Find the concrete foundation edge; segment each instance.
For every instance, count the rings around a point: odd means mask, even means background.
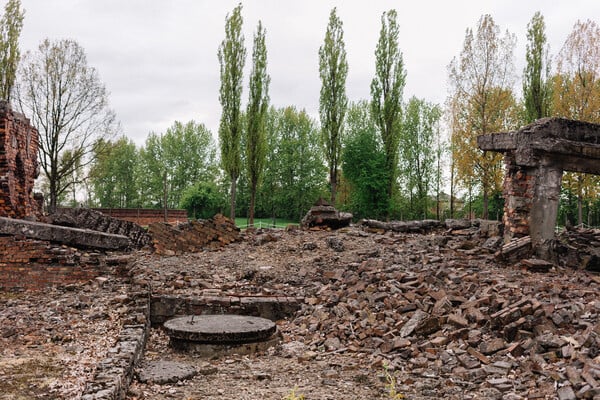
[[[97,365],[93,380],[87,384],[81,398],[83,400],[120,400],[125,398],[134,375],[134,370],[142,358],[150,326],[150,290],[146,288],[133,288],[130,298],[135,306],[130,308],[127,319],[122,328],[115,345],[108,350],[108,356]]]

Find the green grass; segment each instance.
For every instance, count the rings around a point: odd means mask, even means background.
[[[273,228],[273,218],[255,218],[254,222],[254,226],[258,228]],[[298,225],[299,221],[294,221],[283,219],[275,219],[275,227],[280,228],[285,228],[287,225],[292,224]],[[241,229],[245,229],[248,223],[248,219],[245,217],[235,219],[236,226],[240,227]]]

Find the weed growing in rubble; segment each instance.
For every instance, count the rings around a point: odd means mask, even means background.
[[[305,400],[305,396],[302,394],[296,394],[297,386],[295,386],[286,396],[281,399],[284,400]]]
[[[388,392],[389,399],[394,400],[398,400],[403,399],[406,397],[397,391],[396,386],[396,379],[393,375],[389,370],[389,364],[384,364],[383,366],[386,383],[385,387]]]

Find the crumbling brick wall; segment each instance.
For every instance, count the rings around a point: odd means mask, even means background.
[[[39,167],[37,158],[39,139],[37,130],[31,126],[30,121],[22,114],[14,112],[6,101],[0,101],[0,216],[16,218],[23,218],[34,215],[38,215],[40,211],[38,202],[33,198],[34,179],[39,175]]]
[[[135,223],[139,225],[146,226],[156,222],[164,222],[164,210],[160,209],[139,209],[129,208],[125,209],[121,208],[94,208],[92,209],[103,213],[112,217]],[[167,209],[167,223],[172,224],[176,224],[183,223],[188,221],[187,211],[182,209]]]
[[[14,236],[0,236],[0,290],[13,290],[17,289],[40,290],[50,286],[86,281],[102,274],[105,268],[101,254],[90,252],[81,252],[76,249],[43,241]]]

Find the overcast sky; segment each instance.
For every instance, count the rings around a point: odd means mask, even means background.
[[[551,54],[557,54],[577,20],[593,19],[600,24],[600,0],[507,0],[497,1],[475,0],[464,1],[314,0],[247,0],[242,2],[243,29],[247,51],[243,104],[248,100],[247,78],[251,60],[253,34],[260,19],[267,30],[268,72],[271,77],[270,97],[272,105],[279,107],[294,105],[317,118],[320,83],[318,72],[318,49],[322,45],[331,9],[336,7],[343,24],[349,69],[347,81],[347,93],[351,101],[369,98],[369,86],[374,73],[374,52],[380,29],[382,12],[397,9],[400,31],[400,44],[407,72],[404,100],[414,95],[442,105],[447,95],[447,67],[452,58],[460,55],[467,27],[475,29],[480,16],[489,12],[502,31],[508,30],[517,36],[515,56],[516,70],[520,77],[524,64],[527,24],[536,11],[540,10],[545,18]],[[89,65],[95,67],[110,93],[110,104],[121,124],[123,134],[142,145],[149,132],[163,133],[175,121],[187,122],[192,119],[205,124],[216,136],[220,114],[217,48],[223,39],[226,15],[240,2],[227,0],[21,0],[26,13],[21,38],[21,51],[36,50],[42,40],[74,39],[85,49]],[[0,0],[3,9],[6,1]]]

